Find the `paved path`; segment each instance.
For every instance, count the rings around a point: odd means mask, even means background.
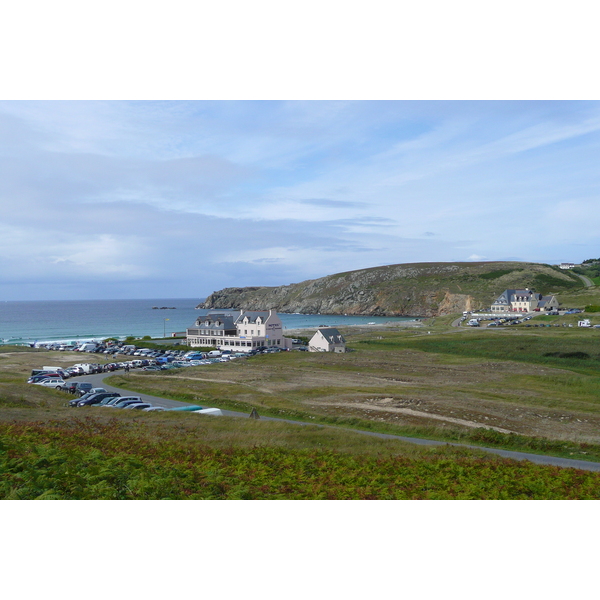
[[[538,464],[580,469],[588,471],[595,471],[600,472],[600,463],[519,452],[464,444],[452,443],[388,434],[303,422],[271,417],[261,416],[259,420],[268,421],[277,421],[302,426],[314,426],[346,431],[376,437],[380,439],[393,439],[424,446],[440,446],[447,445],[468,448],[498,455],[507,458],[518,460],[525,460]],[[122,395],[135,395],[156,406],[162,406],[166,408],[172,408],[190,405],[187,403],[130,391],[103,384],[103,380],[116,373],[104,373],[78,377],[74,379],[88,381],[96,387],[102,387],[108,391],[118,392]],[[224,415],[230,417],[249,418],[249,414],[221,409]],[[120,370],[117,374],[124,374]]]
[[[595,284],[586,276],[574,273],[576,274],[584,283],[586,287],[593,287]]]

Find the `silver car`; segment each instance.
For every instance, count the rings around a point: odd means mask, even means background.
[[[143,402],[131,402],[133,403],[127,405],[122,408],[127,409],[145,409],[150,408],[153,406],[151,404]]]
[[[45,387],[54,388],[54,389],[63,387],[65,385],[65,381],[62,379],[46,379],[33,384],[33,385],[37,385]]]

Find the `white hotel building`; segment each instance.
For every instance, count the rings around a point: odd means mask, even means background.
[[[246,311],[242,310],[226,311],[212,311],[206,315],[198,318],[193,328],[187,328],[187,344],[192,347],[205,346],[212,346],[222,350],[230,350],[240,352],[248,352],[259,347],[278,347],[282,349],[287,349],[292,347],[291,339],[283,337],[283,327],[280,319],[275,311]]]

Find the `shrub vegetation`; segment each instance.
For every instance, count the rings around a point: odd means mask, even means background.
[[[214,448],[187,437],[176,429],[164,432],[160,443],[155,442],[143,423],[126,424],[115,421],[104,425],[92,420],[76,420],[68,422],[0,424],[0,497],[4,499],[571,499],[596,499],[600,497],[600,474],[481,456],[422,456],[417,459],[404,456],[346,454],[330,450],[303,450],[269,446]]]

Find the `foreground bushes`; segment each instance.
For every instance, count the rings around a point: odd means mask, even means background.
[[[303,450],[266,446],[247,448],[216,449],[199,443],[177,427],[157,435],[147,424],[114,422],[103,424],[89,419],[58,423],[0,424],[0,498],[7,499],[373,499],[429,499],[600,498],[600,474],[493,458],[425,454],[421,457],[349,455],[331,451]]]

